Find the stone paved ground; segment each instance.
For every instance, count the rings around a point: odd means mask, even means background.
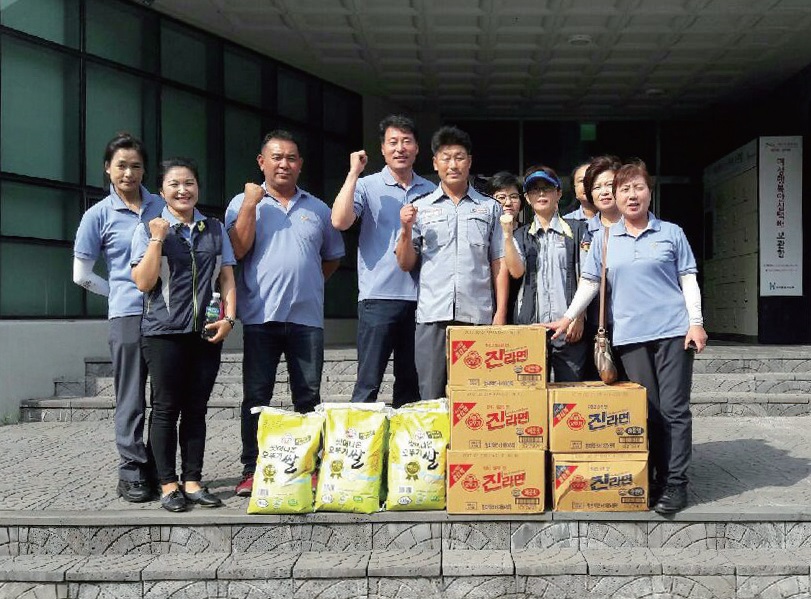
[[[788,511],[811,512],[811,417],[777,418],[704,417],[694,421],[694,455],[691,476],[691,507],[684,513],[717,511],[727,513]],[[158,510],[157,503],[130,505],[115,496],[116,458],[112,421],[68,423],[33,423],[0,427],[0,510]],[[239,462],[239,423],[235,420],[211,420],[209,424],[204,476],[210,488],[226,501],[226,513],[244,513],[248,500],[233,496],[232,489],[241,470]]]

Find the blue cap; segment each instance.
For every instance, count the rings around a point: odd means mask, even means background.
[[[525,177],[523,186],[525,193],[532,184],[540,180],[546,181],[552,184],[557,189],[561,189],[561,183],[557,178],[543,171],[538,170]]]

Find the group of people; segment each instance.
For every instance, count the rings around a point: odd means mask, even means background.
[[[142,142],[127,134],[116,135],[105,150],[104,164],[111,194],[85,213],[76,236],[73,280],[93,292],[109,296],[110,340],[116,390],[116,440],[120,456],[118,493],[129,502],[149,501],[158,493],[164,509],[183,512],[191,504],[214,508],[223,502],[202,484],[206,407],[219,366],[222,342],[240,318],[244,336],[241,477],[234,492],[249,497],[258,455],[256,408],[271,402],[280,358],[285,355],[295,411],[309,412],[319,403],[324,351],[324,284],[345,254],[341,232],[359,220],[357,378],[351,399],[355,402],[376,402],[389,358],[394,366],[393,407],[446,394],[445,330],[450,325],[544,325],[550,329],[550,365],[556,382],[596,379],[588,354],[597,325],[595,301],[605,255],[612,340],[628,378],[647,387],[650,415],[652,494],[656,511],[673,512],[684,508],[691,439],[690,394],[692,354],[706,345],[694,257],[680,227],[660,220],[650,213],[651,181],[643,162],[621,163],[612,156],[600,156],[577,168],[572,177],[580,208],[562,218],[557,211],[563,188],[556,171],[542,164],[529,167],[522,177],[497,172],[482,191],[471,186],[472,142],[464,130],[443,126],[432,135],[431,148],[438,186],[413,171],[419,148],[414,121],[401,115],[389,115],[379,125],[383,170],[362,177],[369,156],[363,150],[352,153],[346,179],[331,207],[297,186],[303,163],[298,141],[286,130],[274,130],[263,139],[257,161],[264,178],[262,185],[250,183],[228,204],[224,223],[203,216],[195,207],[199,199],[199,179],[195,162],[180,157],[163,162],[160,172],[160,196],[151,195],[141,184],[147,159]],[[146,371],[152,379],[152,409],[147,445],[143,441]],[[221,319],[206,325],[205,309],[216,290],[222,299]],[[98,257],[106,258],[108,281],[92,272]],[[519,224],[525,199],[533,212],[527,224]],[[175,466],[178,443],[181,451],[180,479]]]

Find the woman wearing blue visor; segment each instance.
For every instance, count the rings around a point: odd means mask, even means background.
[[[563,315],[576,291],[580,274],[579,260],[581,240],[587,225],[582,221],[563,219],[557,211],[561,195],[561,184],[558,175],[549,167],[538,165],[529,168],[525,173],[523,189],[534,216],[531,222],[515,231],[514,240],[518,256],[511,252],[505,258],[511,277],[522,280],[513,316],[515,324],[532,324],[556,321]],[[589,349],[583,337],[583,316],[572,321],[565,334],[550,344],[550,366],[556,382],[581,381]]]

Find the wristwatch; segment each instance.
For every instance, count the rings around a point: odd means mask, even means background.
[[[235,328],[236,320],[233,318],[226,315],[225,317],[224,315],[224,320],[226,320],[230,325],[232,329]]]

